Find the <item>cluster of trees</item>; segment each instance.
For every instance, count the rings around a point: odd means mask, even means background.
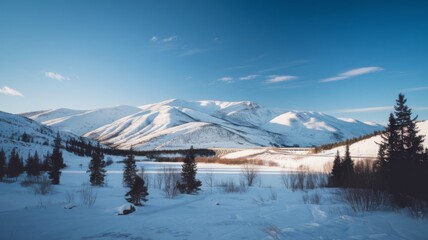
[[[390,114],[387,127],[378,153],[379,157],[378,168],[382,187],[392,193],[396,201],[400,204],[405,205],[409,196],[414,197],[428,201],[428,188],[426,184],[428,183],[428,151],[423,149],[423,144],[424,136],[419,135],[419,131],[416,126],[417,116],[412,119],[412,110],[406,105],[407,99],[401,93],[396,101],[394,114]]]
[[[379,145],[378,160],[372,164],[364,163],[358,163],[356,169],[350,156],[349,149],[349,142],[347,145],[345,157],[340,159],[339,152],[334,161],[331,175],[329,181],[329,186],[338,187],[366,188],[387,191],[393,196],[395,202],[401,206],[405,206],[410,203],[412,198],[428,201],[428,189],[426,184],[428,183],[428,149],[423,149],[423,142],[424,136],[419,135],[419,131],[416,126],[417,116],[412,119],[412,110],[406,105],[407,99],[400,93],[394,107],[395,111],[390,114],[388,124],[382,135],[382,141]]]
[[[337,157],[335,157],[331,175],[329,181],[329,186],[336,187],[352,187],[354,174],[354,163],[351,157],[349,149],[349,143],[347,143],[344,157],[340,157],[339,152],[338,150],[336,156]]]
[[[348,145],[373,137],[383,133],[383,131],[375,131],[375,132],[365,135],[358,137],[353,138],[342,141],[337,142],[323,145],[315,147],[313,151],[314,153],[318,153],[323,151],[332,149],[338,147]]]
[[[43,172],[47,172],[53,184],[59,184],[60,181],[61,169],[66,166],[64,163],[61,150],[61,139],[58,133],[56,136],[54,148],[52,154],[48,152],[42,162],[37,152],[35,152],[33,156],[29,153],[24,165],[23,158],[19,156],[19,154],[16,149],[12,149],[9,159],[8,163],[6,165],[6,156],[3,148],[0,152],[0,181],[6,176],[9,178],[13,178],[17,179],[20,175],[26,172],[28,176],[40,176]]]
[[[122,156],[126,156],[130,154],[134,155],[135,156],[145,156],[151,159],[156,159],[157,161],[161,161],[164,159],[161,155],[179,155],[186,156],[187,154],[190,150],[188,149],[165,150],[160,150],[142,151],[118,149],[109,148],[106,148],[102,149],[103,153],[111,155]],[[193,149],[194,154],[200,156],[213,156],[215,155],[215,151],[208,149]]]
[[[70,138],[65,143],[65,149],[69,152],[71,152],[79,156],[92,156],[92,154],[96,147],[93,146],[89,141],[85,141],[85,139],[83,138],[76,139]]]
[[[126,159],[123,160],[124,165],[123,172],[123,186],[131,189],[125,194],[125,199],[129,202],[134,204],[138,206],[142,206],[144,202],[148,201],[147,196],[149,195],[146,184],[144,180],[144,169],[141,170],[141,174],[139,176],[136,168],[135,157],[133,153],[133,149],[131,148],[128,155]],[[197,193],[199,191],[202,184],[200,180],[196,179],[197,169],[197,165],[195,161],[195,152],[192,146],[187,152],[186,156],[183,161],[181,173],[181,177],[173,183],[175,188],[182,193],[191,194]]]

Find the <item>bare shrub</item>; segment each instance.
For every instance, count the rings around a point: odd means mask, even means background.
[[[271,189],[273,188],[271,186],[270,188],[270,197],[269,195],[271,201],[272,200],[277,200],[277,193]]]
[[[218,185],[224,193],[242,193],[247,191],[247,187],[244,181],[242,180],[241,179],[239,185],[234,182],[233,179],[229,179],[227,180],[221,180],[221,181]]]
[[[390,200],[389,195],[384,192],[378,190],[368,189],[341,189],[336,192],[338,199],[348,204],[352,209],[355,212],[372,211],[377,210],[383,207],[390,205]]]
[[[290,185],[289,182],[289,174],[284,171],[282,171],[280,175],[281,179],[281,181],[286,189],[288,189]]]
[[[210,191],[212,194],[213,190],[214,178],[214,173],[212,169],[209,169],[206,174],[204,178],[204,181],[209,188],[210,186]]]
[[[24,187],[28,187],[38,182],[39,180],[39,176],[26,176],[20,183],[20,185]]]
[[[80,199],[82,204],[87,207],[92,207],[95,203],[97,198],[97,194],[90,185],[85,184],[82,187],[79,191],[80,195]]]
[[[166,198],[175,198],[180,192],[178,188],[178,183],[180,179],[180,173],[178,170],[171,167],[164,167],[162,173],[163,188],[162,189],[165,194]]]
[[[305,190],[309,189],[322,188],[326,186],[328,182],[328,175],[324,173],[311,172],[307,171],[298,171],[300,172],[296,172],[288,173],[282,172],[280,176],[281,176],[281,180],[285,188],[289,188],[293,191],[300,190]]]
[[[314,204],[319,205],[322,197],[320,193],[316,192],[312,193],[308,193],[306,192],[302,197],[303,202],[306,204]]]
[[[162,188],[164,181],[164,176],[163,172],[158,172],[160,173],[157,173],[155,177],[154,188],[162,189]]]
[[[244,164],[241,168],[241,172],[244,178],[247,182],[248,187],[249,186],[253,186],[252,185],[254,181],[257,177],[259,175],[260,167],[253,163],[255,162],[251,161],[249,162]]]
[[[41,176],[43,177],[40,177],[37,183],[32,186],[34,194],[46,195],[47,194],[51,193],[53,190],[53,186],[51,182],[46,176]]]
[[[66,203],[71,204],[75,203],[75,197],[74,192],[70,191],[66,191],[65,193],[65,197]]]

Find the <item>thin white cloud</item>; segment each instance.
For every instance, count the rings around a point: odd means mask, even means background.
[[[423,91],[428,90],[428,86],[424,86],[422,87],[409,88],[404,90],[402,91],[404,92],[410,92]]]
[[[152,42],[157,42],[158,41],[158,37],[157,36],[153,36],[151,39]]]
[[[177,36],[172,36],[162,39],[162,42],[166,43],[167,42],[171,42],[177,39]]]
[[[8,87],[6,86],[2,87],[4,88],[0,88],[0,93],[5,95],[14,96],[18,96],[22,97],[23,95],[23,94],[16,90]]]
[[[391,106],[383,106],[379,107],[375,107],[361,108],[343,109],[337,110],[333,112],[340,113],[354,113],[369,112],[373,112],[388,111],[392,111],[393,109],[393,107]]]
[[[233,78],[228,76],[224,76],[226,77],[219,78],[218,80],[224,82],[229,83],[233,82]]]
[[[178,55],[180,57],[190,56],[193,55],[198,54],[204,52],[204,50],[203,49],[195,48],[194,49],[190,49]]]
[[[382,71],[383,69],[384,68],[376,67],[366,67],[362,68],[359,68],[350,70],[346,72],[341,73],[333,77],[327,78],[320,81],[321,82],[323,83],[337,81],[346,79],[357,76],[375,72]]]
[[[420,111],[424,111],[428,110],[428,107],[415,107],[411,109],[414,109],[412,110]]]
[[[277,75],[272,75],[268,77],[270,78],[265,81],[268,83],[277,83],[282,82],[289,81],[297,79],[297,77],[295,76],[278,75]]]
[[[45,72],[45,76],[52,79],[57,80],[61,80],[59,81],[66,80],[70,80],[69,78],[62,75],[58,73],[50,72]]]
[[[249,75],[247,76],[241,77],[238,79],[243,80],[245,81],[246,80],[251,80],[256,78],[260,76],[261,75]]]

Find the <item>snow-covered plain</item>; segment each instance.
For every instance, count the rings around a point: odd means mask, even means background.
[[[144,166],[150,179],[149,184],[149,200],[144,207],[138,207],[136,212],[125,216],[116,215],[126,202],[123,196],[127,190],[122,187],[122,164],[116,163],[108,167],[107,181],[108,186],[94,189],[97,195],[96,203],[91,207],[84,207],[80,200],[79,192],[89,179],[86,169],[89,158],[71,157],[65,159],[69,167],[62,172],[61,185],[55,187],[51,194],[44,196],[32,194],[31,188],[22,187],[19,183],[0,183],[0,239],[150,239],[425,239],[428,234],[428,221],[412,218],[404,211],[383,211],[356,213],[335,198],[334,189],[317,189],[308,191],[308,194],[318,193],[322,196],[320,204],[305,204],[302,199],[305,192],[285,189],[281,181],[281,173],[285,170],[280,167],[261,167],[260,176],[253,187],[242,193],[223,193],[219,187],[210,188],[204,183],[209,173],[213,173],[214,183],[231,179],[238,183],[240,177],[240,167],[215,164],[198,164],[199,170],[198,177],[203,183],[202,191],[195,195],[180,195],[174,199],[166,198],[162,191],[154,187],[154,176],[164,166],[181,168],[179,163],[165,163],[139,162],[137,167]],[[63,208],[70,205],[66,200],[66,194],[74,196],[75,208],[69,209]],[[117,162],[122,157],[112,157]],[[271,196],[276,193],[276,199]]]

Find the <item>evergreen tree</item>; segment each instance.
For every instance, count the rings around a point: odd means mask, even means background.
[[[90,182],[92,186],[103,186],[104,184],[104,179],[106,175],[105,165],[104,157],[101,151],[101,150],[99,143],[97,147],[93,152],[92,157],[89,164],[89,168],[87,172],[91,173],[90,174]]]
[[[345,155],[342,162],[342,181],[341,181],[344,185],[346,187],[350,187],[352,183],[352,178],[354,174],[354,163],[352,159],[351,158],[349,148],[349,143],[347,143],[345,153]]]
[[[181,193],[185,193],[190,194],[199,191],[202,184],[201,181],[195,178],[197,173],[197,165],[195,161],[195,155],[193,147],[193,145],[189,150],[183,162],[182,167],[181,177],[181,181],[178,185],[178,187]]]
[[[6,174],[7,167],[6,162],[6,156],[4,151],[3,148],[2,148],[0,152],[0,181],[2,181]]]
[[[27,159],[25,168],[28,176],[39,176],[41,171],[40,160],[36,151],[34,155],[35,156],[32,156],[29,154]]]
[[[334,187],[342,186],[341,185],[341,181],[343,173],[342,166],[342,161],[338,150],[335,158],[333,164],[331,175],[329,179],[329,186]]]
[[[12,149],[9,160],[7,170],[7,174],[8,178],[16,178],[20,175],[21,171],[21,164],[19,154],[17,153],[15,148],[13,149]]]
[[[134,181],[132,187],[130,191],[126,193],[126,200],[129,202],[134,204],[138,206],[142,206],[143,205],[141,201],[145,201],[144,202],[148,201],[147,197],[149,194],[147,190],[147,186],[145,186],[145,184],[144,180],[140,177],[136,175],[135,176]]]
[[[382,172],[385,180],[387,189],[394,195],[395,202],[404,207],[407,203],[407,199],[409,195],[423,198],[424,195],[428,195],[428,191],[424,183],[425,177],[428,173],[423,166],[423,136],[418,135],[418,130],[416,126],[417,115],[413,120],[411,109],[407,105],[407,99],[400,93],[394,107],[394,115],[390,115],[387,129],[383,137],[383,141],[381,145],[385,152],[383,162],[380,166],[380,172]]]
[[[133,151],[132,146],[129,151],[129,154],[125,160],[124,158],[124,162],[123,181],[123,186],[131,188],[133,186],[135,179],[137,176],[137,172],[135,160],[135,156],[133,155]]]
[[[48,151],[44,157],[44,159],[41,165],[41,171],[48,172],[50,169],[51,155],[49,151]]]
[[[64,165],[63,158],[61,148],[61,139],[59,133],[57,133],[57,135],[54,141],[54,148],[52,154],[49,159],[49,171],[48,173],[50,178],[52,182],[52,184],[56,185],[60,184],[61,167],[62,169]]]

